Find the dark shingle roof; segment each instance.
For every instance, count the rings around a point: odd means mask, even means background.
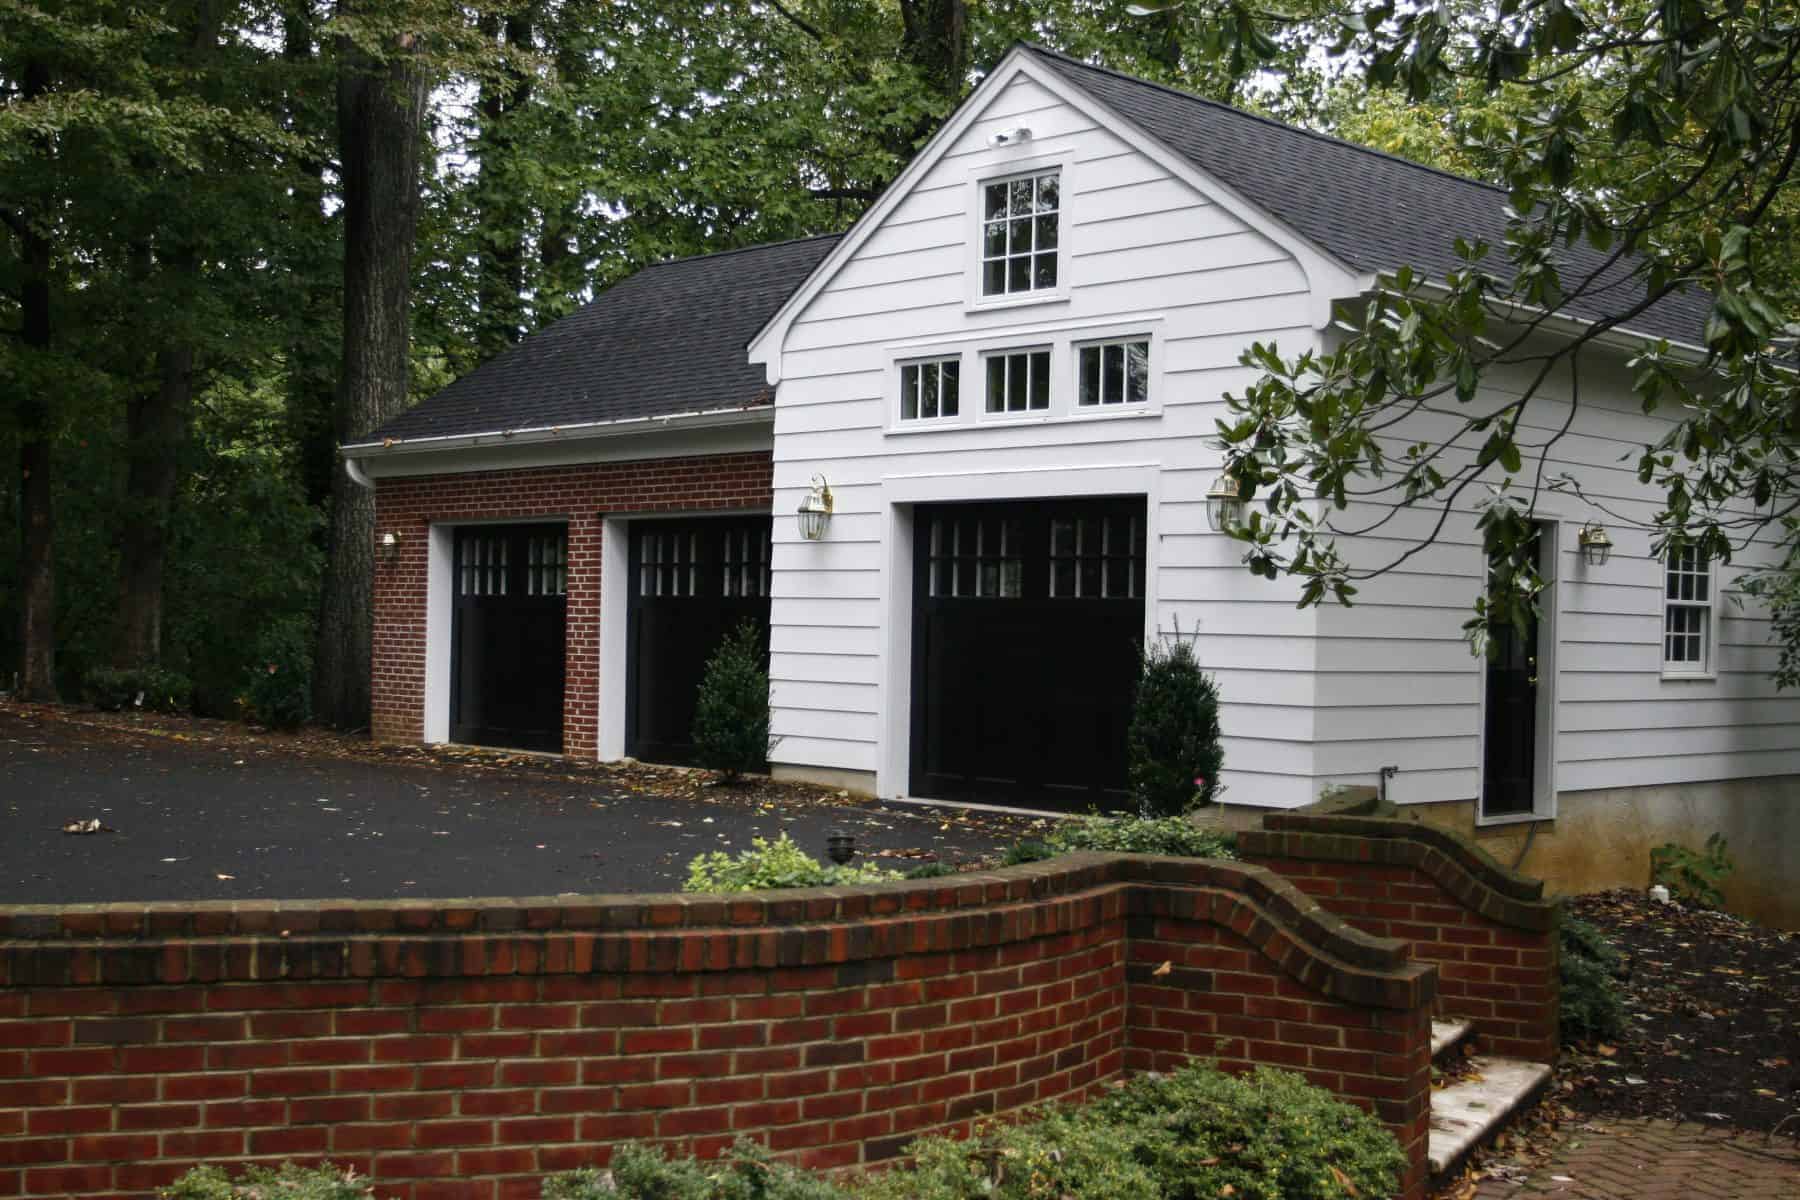
[[[1484,240],[1494,247],[1487,262],[1494,271],[1505,270],[1506,194],[1501,189],[1088,64],[1036,46],[1027,48],[1056,73],[1354,269],[1380,272],[1410,265],[1439,280],[1464,264],[1454,254],[1454,239]],[[1623,324],[1629,330],[1698,345],[1709,307],[1709,298],[1692,291],[1667,297]],[[1569,315],[1590,320],[1623,312],[1644,295],[1642,284],[1616,268],[1602,277],[1611,284],[1567,304]],[[1570,287],[1601,266],[1605,257],[1581,245],[1564,252],[1560,266],[1564,285]]]
[[[763,369],[747,361],[746,344],[837,242],[837,234],[653,264],[612,285],[586,306],[530,336],[368,436],[361,442],[467,435],[729,409],[769,403],[770,397]]]

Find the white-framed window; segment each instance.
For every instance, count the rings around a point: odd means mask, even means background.
[[[904,422],[956,418],[960,411],[960,382],[961,362],[959,356],[900,363],[900,396],[899,419]]]
[[[1148,401],[1150,376],[1150,342],[1148,337],[1122,339],[1082,345],[1077,348],[1077,385],[1075,401],[1077,408],[1104,408],[1113,406],[1142,405]]]
[[[1663,630],[1663,668],[1666,675],[1706,675],[1712,671],[1714,598],[1712,564],[1697,546],[1686,546],[1668,551],[1665,560],[1665,597]]]
[[[1058,289],[1061,209],[1061,169],[1057,168],[981,182],[981,295],[985,297],[1011,296]]]
[[[1045,413],[1049,412],[1051,397],[1051,351],[1047,348],[1030,348],[991,353],[984,356],[985,386],[985,413],[995,415]]]

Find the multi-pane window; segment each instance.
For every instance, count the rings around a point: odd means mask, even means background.
[[[507,595],[509,542],[505,537],[470,534],[463,536],[460,566],[459,594],[467,596],[496,595]]]
[[[1096,407],[1144,403],[1148,399],[1149,379],[1149,341],[1144,339],[1125,340],[1081,346],[1078,353],[1078,385],[1077,406]]]
[[[960,360],[956,358],[908,363],[901,365],[901,419],[905,421],[933,419],[958,416]]]
[[[1696,546],[1687,546],[1669,551],[1665,565],[1664,667],[1681,671],[1704,672],[1709,666],[1712,607],[1711,564]]]
[[[759,531],[749,528],[732,529],[725,532],[722,560],[722,593],[728,597],[765,597],[769,595],[771,533],[766,527]]]
[[[527,569],[526,574],[527,594],[539,596],[558,596],[566,594],[566,542],[561,534],[532,535],[527,541]]]
[[[982,293],[986,296],[1007,295],[1049,289],[1057,287],[1060,196],[1060,172],[1053,171],[983,184],[982,255]]]
[[[950,517],[933,519],[929,533],[929,588],[931,597],[1002,598],[1017,599],[1023,594],[1023,537],[1021,521],[1015,517]]]
[[[699,533],[691,531],[648,531],[640,534],[639,594],[643,596],[694,596],[698,591]]]
[[[1050,526],[1050,556],[1049,593],[1052,598],[1135,599],[1143,594],[1145,565],[1145,535],[1143,519],[1137,515],[1108,515],[1051,519]]]
[[[1015,413],[1048,410],[1050,401],[1050,352],[1046,350],[1025,351],[990,355],[986,359],[986,412],[991,413]]]

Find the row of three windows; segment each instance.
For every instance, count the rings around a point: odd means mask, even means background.
[[[1129,339],[1077,346],[1075,407],[1095,410],[1145,403],[1149,395],[1149,340]],[[997,415],[1048,412],[1051,399],[1052,353],[1046,348],[984,354],[984,412]],[[904,421],[957,417],[961,410],[961,358],[951,357],[902,364],[900,374],[900,417]]]

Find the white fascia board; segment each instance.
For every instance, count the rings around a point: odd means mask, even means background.
[[[353,443],[338,448],[353,479],[381,473],[381,465],[402,458],[479,450],[525,450],[532,447],[569,446],[645,435],[772,427],[774,412],[772,404],[747,408],[736,408],[620,419],[568,425]]]
[[[1691,365],[1701,365],[1711,356],[1703,347],[1635,330],[1627,326],[1616,326],[1592,338],[1597,345],[1633,352],[1645,350],[1666,342],[1676,358]],[[1536,324],[1538,328],[1548,333],[1576,337],[1587,333],[1597,322],[1591,319],[1569,316],[1517,301],[1490,301],[1490,309],[1498,309],[1502,319]],[[1441,297],[1448,295],[1448,286],[1427,280],[1417,290]],[[1366,291],[1389,288],[1391,277],[1383,274]]]

